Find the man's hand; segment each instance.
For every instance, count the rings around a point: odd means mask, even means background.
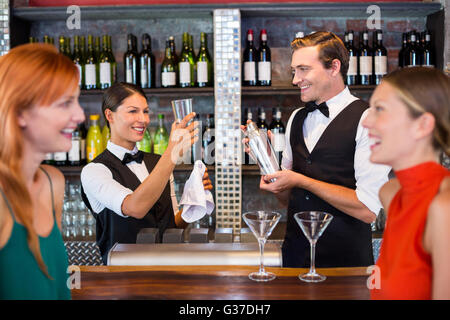
[[[295,187],[299,187],[299,184],[303,175],[294,172],[290,170],[282,170],[272,174],[261,177],[260,185],[260,189],[268,191],[277,194],[287,190],[289,190]],[[273,179],[276,180],[273,182],[269,182]]]

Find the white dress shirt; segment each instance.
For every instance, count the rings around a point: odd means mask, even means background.
[[[127,217],[121,210],[122,204],[126,196],[133,193],[133,191],[114,180],[111,171],[104,164],[91,162],[83,168],[80,177],[84,191],[94,212],[99,213],[106,207],[122,217]],[[149,174],[148,170],[144,162],[140,163],[133,161],[126,164],[139,180],[142,183]],[[121,162],[126,152],[135,155],[138,151],[136,145],[133,150],[129,150],[113,143],[109,140],[107,144],[107,149],[117,157]],[[174,213],[175,215],[178,210],[178,205],[175,193],[173,173],[170,177],[170,191]]]
[[[355,139],[356,143],[354,161],[354,165],[356,184],[356,194],[358,199],[372,211],[377,216],[382,206],[378,196],[378,192],[382,185],[388,181],[388,174],[391,168],[387,166],[371,163],[369,159],[371,151],[368,135],[368,130],[362,126],[362,121],[367,115],[368,110],[365,110],[359,122]],[[346,107],[359,98],[352,95],[347,86],[343,91],[326,102],[329,109],[329,119],[318,110],[308,113],[303,125],[303,133],[306,146],[311,153],[323,133],[332,120]],[[293,120],[297,112],[303,108],[299,108],[294,111],[290,117],[286,129],[286,147],[283,153],[282,162],[282,168],[291,170],[293,161],[292,150],[290,142],[290,132]]]

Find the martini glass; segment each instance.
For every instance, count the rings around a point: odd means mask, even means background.
[[[294,214],[294,217],[297,222],[310,243],[311,253],[311,261],[310,268],[309,272],[305,274],[299,275],[299,279],[306,282],[321,282],[325,280],[326,276],[316,273],[315,266],[315,248],[317,241],[322,234],[325,230],[333,218],[332,215],[325,212],[313,211],[306,211]]]
[[[260,250],[260,267],[258,272],[254,272],[248,275],[251,280],[261,282],[270,281],[276,278],[275,274],[265,271],[263,259],[265,243],[275,227],[280,220],[281,214],[276,212],[258,211],[248,212],[243,214],[243,218],[246,223],[249,227],[258,241]]]

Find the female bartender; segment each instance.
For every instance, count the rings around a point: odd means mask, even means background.
[[[126,83],[116,83],[103,94],[102,112],[111,131],[111,137],[106,149],[82,170],[81,174],[82,192],[83,199],[86,205],[96,217],[96,235],[103,262],[107,264],[107,256],[110,249],[115,243],[135,243],[137,235],[142,228],[159,228],[160,238],[167,228],[184,227],[185,223],[181,218],[181,210],[177,210],[177,204],[174,192],[172,174],[178,157],[182,156],[181,145],[183,139],[173,140],[174,132],[178,129],[186,129],[189,134],[188,142],[189,146],[194,143],[198,129],[194,129],[194,122],[186,126],[189,121],[194,118],[195,113],[191,113],[180,122],[172,124],[172,128],[167,149],[162,156],[138,151],[135,143],[141,140],[149,123],[149,110],[146,97],[142,89],[134,85]],[[213,189],[206,171],[203,180],[205,189]]]

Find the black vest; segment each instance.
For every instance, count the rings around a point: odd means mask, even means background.
[[[298,188],[292,188],[289,201],[287,227],[283,250],[283,267],[309,267],[310,261],[310,245],[294,218],[295,213],[303,211],[323,211],[333,215],[333,219],[316,244],[316,267],[340,267],[367,266],[373,264],[372,239],[370,224],[365,223],[340,211],[314,194],[306,190]],[[356,182],[354,169],[355,141],[358,124],[363,113],[368,107],[367,103],[357,100],[350,104],[333,119],[325,130],[310,154],[304,142],[303,129],[303,124],[307,114],[304,109],[297,112],[292,122],[290,137],[293,157],[293,166],[292,170],[311,178],[349,188],[356,189]]]
[[[101,253],[103,263],[106,264],[108,252],[115,243],[136,243],[137,235],[142,228],[159,228],[160,241],[163,234],[166,229],[176,227],[174,219],[174,215],[170,193],[170,184],[167,180],[166,186],[162,194],[156,203],[149,211],[144,218],[138,219],[131,217],[124,218],[107,208],[103,209],[99,214],[94,213],[82,187],[82,198],[84,202],[96,219],[96,241]],[[126,187],[134,191],[141,183],[134,173],[113,154],[107,149],[91,162],[104,164],[111,172],[114,180]],[[145,153],[143,160],[149,173],[153,170],[161,156],[149,153]]]

